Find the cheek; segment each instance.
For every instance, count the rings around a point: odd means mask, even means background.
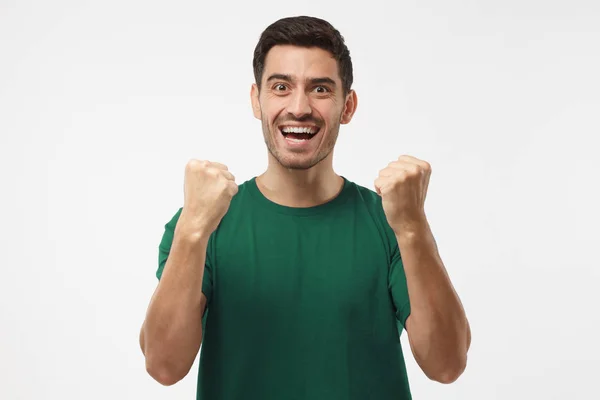
[[[343,110],[338,108],[334,104],[329,106],[322,106],[315,110],[317,115],[319,115],[329,126],[338,124],[342,118],[342,114]]]
[[[269,124],[273,124],[281,115],[284,108],[280,102],[269,102],[267,103],[263,103],[262,107],[262,111],[263,117],[267,120]]]

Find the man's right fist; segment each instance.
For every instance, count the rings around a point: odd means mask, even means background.
[[[190,233],[200,233],[208,236],[215,230],[226,213],[228,209],[233,196],[237,193],[238,187],[233,176],[225,165],[215,162],[191,160],[187,164],[185,169],[184,190],[184,204],[180,218]]]

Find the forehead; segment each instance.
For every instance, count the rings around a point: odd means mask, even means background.
[[[278,45],[271,48],[266,57],[263,75],[263,79],[267,79],[270,74],[286,74],[301,79],[305,78],[328,77],[338,82],[340,81],[337,62],[329,52],[320,48],[314,47],[307,48],[303,47],[288,45]]]

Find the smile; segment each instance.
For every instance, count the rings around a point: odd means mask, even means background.
[[[289,141],[297,142],[306,141],[312,139],[320,130],[320,128],[315,126],[280,126],[279,129],[282,135]]]

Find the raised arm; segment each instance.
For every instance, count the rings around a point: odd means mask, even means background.
[[[171,248],[158,285],[152,297],[140,334],[140,345],[145,356],[147,372],[156,380],[164,385],[171,385],[186,377],[198,353],[202,340],[202,317],[207,306],[207,298],[202,291],[205,272],[207,245],[210,237],[228,210],[231,200],[238,190],[234,177],[223,164],[206,161],[191,160],[185,167],[184,205],[174,230]]]
[[[408,156],[403,156],[382,170],[375,182],[375,188],[382,198],[382,205],[390,226],[394,231],[400,252],[405,273],[411,312],[406,321],[405,327],[408,333],[411,349],[419,366],[430,379],[443,383],[453,383],[463,372],[466,367],[467,355],[471,340],[471,331],[465,312],[440,257],[424,211],[424,204],[431,171],[431,167],[427,162]]]

